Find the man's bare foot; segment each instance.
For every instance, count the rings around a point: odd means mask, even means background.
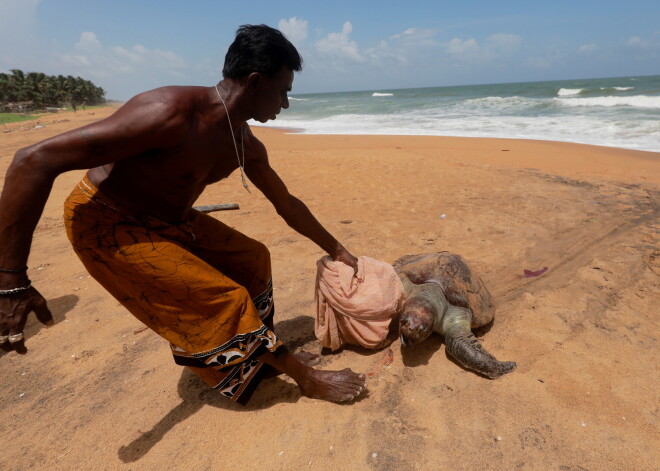
[[[347,368],[340,371],[329,371],[317,370],[303,364],[294,354],[286,353],[277,357],[270,352],[266,352],[258,357],[257,359],[290,376],[299,386],[303,395],[312,398],[316,398],[336,402],[343,402],[352,401],[366,390],[366,375],[358,374]]]
[[[358,374],[347,368],[340,371],[326,371],[309,368],[309,374],[302,380],[298,384],[304,396],[335,402],[345,402],[352,401],[363,393],[366,389],[366,378],[364,374]]]
[[[299,363],[307,367],[312,367],[318,365],[321,361],[320,356],[306,351],[301,351],[299,352],[291,353],[291,356],[295,358]],[[284,373],[274,368],[270,368],[264,376],[264,379],[268,379],[276,377]]]
[[[299,362],[306,366],[311,367],[318,365],[321,361],[320,356],[316,354],[302,350],[292,354]]]

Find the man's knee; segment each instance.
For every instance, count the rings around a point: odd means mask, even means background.
[[[258,241],[255,241],[253,252],[255,259],[264,264],[270,266],[270,252],[266,245]]]

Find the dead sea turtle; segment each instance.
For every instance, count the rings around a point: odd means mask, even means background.
[[[433,331],[443,335],[447,351],[461,365],[493,379],[510,372],[516,367],[516,362],[501,362],[485,350],[470,329],[486,325],[493,320],[495,310],[490,293],[480,278],[459,255],[443,252],[417,255],[408,255],[400,258],[393,265],[404,285],[406,299],[403,305],[399,321],[401,340],[403,347],[424,341]]]

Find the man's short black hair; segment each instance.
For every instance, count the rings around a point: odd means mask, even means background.
[[[280,31],[265,25],[243,25],[238,28],[235,40],[230,46],[226,55],[223,70],[223,77],[237,79],[248,75],[253,72],[257,72],[267,77],[271,77],[277,74],[284,65],[292,71],[300,71],[302,67],[302,58],[294,46]]]

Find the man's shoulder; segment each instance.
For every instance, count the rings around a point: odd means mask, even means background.
[[[246,154],[249,160],[267,160],[268,158],[266,146],[263,143],[263,142],[254,135],[250,126],[246,123],[243,131],[246,138]]]
[[[197,86],[165,86],[143,92],[133,97],[131,101],[144,103],[153,102],[161,103],[164,105],[177,107],[179,108],[192,107],[196,106],[197,102],[205,95],[205,87]]]
[[[162,122],[166,121],[173,125],[179,122],[184,123],[194,114],[200,101],[204,95],[204,87],[192,86],[165,86],[140,93],[128,101],[124,107],[126,112],[132,113],[137,111],[137,115],[153,117],[157,121]]]

